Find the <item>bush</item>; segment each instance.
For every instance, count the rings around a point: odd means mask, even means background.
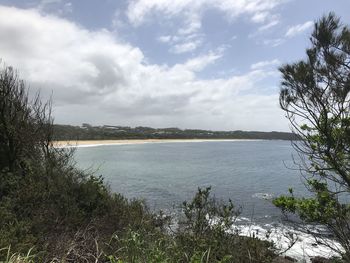
[[[144,229],[136,231],[132,229],[128,230],[125,236],[115,238],[118,248],[109,259],[113,262],[244,262],[254,262],[259,263],[270,262],[277,256],[274,252],[273,244],[259,240],[255,238],[242,237],[232,231],[232,227],[235,219],[239,213],[239,209],[235,210],[231,200],[226,204],[215,201],[215,199],[210,197],[210,188],[203,189],[199,189],[191,202],[184,202],[182,206],[183,217],[179,222],[179,227],[170,235],[165,232],[160,230],[151,232]],[[165,222],[169,222],[168,218],[164,218]]]

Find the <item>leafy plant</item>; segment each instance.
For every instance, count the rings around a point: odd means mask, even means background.
[[[300,169],[306,178],[305,183],[313,197],[296,197],[291,190],[289,196],[282,196],[274,200],[274,204],[286,212],[296,214],[305,222],[313,224],[323,224],[341,245],[340,247],[321,239],[317,239],[342,255],[345,261],[350,261],[350,207],[349,202],[350,190],[350,79],[350,27],[340,24],[340,19],[331,13],[315,23],[314,30],[311,37],[311,47],[306,51],[307,59],[291,64],[287,64],[280,68],[282,75],[280,98],[280,104],[290,122],[294,132],[301,140],[294,142],[293,145],[301,158]]]

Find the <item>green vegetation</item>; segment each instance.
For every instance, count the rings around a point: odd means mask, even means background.
[[[199,130],[187,129],[183,130],[176,128],[158,128],[158,129],[147,127],[136,127],[134,128],[122,126],[112,126],[108,125],[100,126],[92,126],[86,123],[81,126],[83,127],[66,125],[54,125],[54,132],[55,140],[100,140],[107,139],[111,140],[116,139],[249,139],[278,140],[290,140],[298,138],[293,133],[281,132],[268,132],[246,131],[221,131]]]
[[[345,262],[350,262],[350,206],[349,202],[350,186],[350,69],[350,28],[341,24],[339,19],[332,13],[316,22],[311,38],[312,47],[307,50],[307,59],[296,63],[283,66],[280,70],[283,76],[282,87],[280,95],[280,103],[282,108],[286,113],[296,135],[302,139],[293,145],[302,159],[300,168],[306,178],[306,184],[312,195],[310,198],[301,198],[294,196],[292,189],[289,196],[282,196],[274,200],[274,204],[282,209],[283,211],[299,215],[304,222],[323,225],[332,233],[336,241],[340,242],[342,249],[319,238],[317,242],[324,243],[341,254]]]
[[[255,238],[241,237],[236,233],[228,232],[238,212],[231,202],[224,204],[218,203],[210,197],[210,189],[199,190],[192,201],[182,205],[183,215],[177,228],[170,227],[172,219],[162,214],[152,214],[141,200],[128,200],[119,194],[111,193],[103,182],[102,178],[79,170],[73,165],[72,152],[62,149],[57,149],[52,146],[53,128],[50,103],[42,103],[38,95],[30,101],[23,82],[11,67],[3,67],[0,71],[0,249],[0,262],[172,262],[271,262],[276,255],[272,244]]]

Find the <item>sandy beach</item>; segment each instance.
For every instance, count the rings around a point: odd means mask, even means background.
[[[261,140],[235,139],[136,139],[134,140],[88,140],[66,141],[55,141],[54,146],[58,148],[75,147],[92,147],[112,145],[126,145],[137,144],[158,143],[173,143],[196,142],[219,142],[217,141],[223,142],[228,141],[226,142],[243,141],[259,141]]]

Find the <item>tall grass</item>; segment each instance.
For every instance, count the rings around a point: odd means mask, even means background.
[[[11,250],[11,246],[8,246],[10,247],[0,249],[0,251],[4,252],[6,253],[6,257],[5,260],[1,261],[0,262],[1,263],[34,263],[35,256],[30,254],[32,253],[32,250],[30,248],[26,255],[21,255],[20,253],[12,252]]]

